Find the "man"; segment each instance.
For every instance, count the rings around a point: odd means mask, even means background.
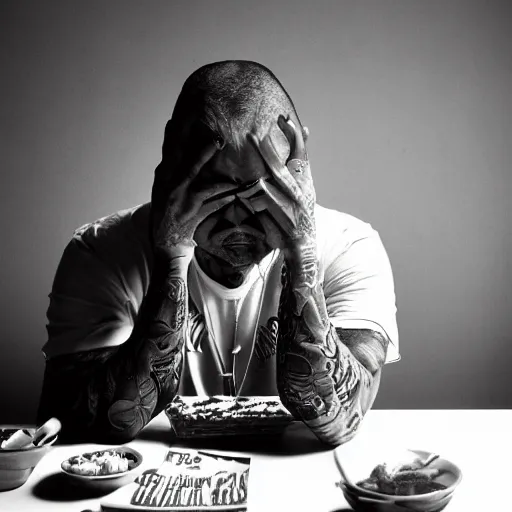
[[[125,442],[133,437],[178,394],[279,395],[290,412],[307,425],[324,442],[334,446],[351,438],[376,396],[384,363],[398,358],[395,298],[390,263],[377,233],[370,226],[351,216],[317,206],[306,148],[308,130],[302,126],[291,99],[274,75],[260,64],[244,61],[225,61],[204,66],[187,78],[165,131],[161,163],[156,168],[151,203],[112,215],[78,229],[65,251],[55,277],[48,313],[49,340],[45,346],[46,368],[40,407],[40,420],[54,414],[62,420],[64,437]]]

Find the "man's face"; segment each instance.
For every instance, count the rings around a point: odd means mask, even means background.
[[[208,217],[199,225],[195,232],[194,239],[199,248],[232,267],[242,270],[258,262],[272,250],[268,244],[261,219],[265,212],[252,213],[238,198],[233,201]],[[248,141],[240,150],[235,150],[232,146],[228,145],[215,155],[202,171],[198,178],[202,186],[212,184],[233,184],[233,190],[262,178],[270,178],[270,173],[259,153]]]

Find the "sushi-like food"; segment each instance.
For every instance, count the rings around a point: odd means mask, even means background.
[[[239,397],[217,396],[201,398],[197,397],[183,397],[177,396],[165,411],[177,436],[184,437],[205,436],[267,434],[280,432],[293,421],[293,417],[282,404],[278,397],[269,396],[251,397]]]
[[[113,450],[105,450],[80,455],[72,457],[61,464],[63,470],[74,474],[88,476],[99,476],[116,474],[128,471],[130,468],[130,462],[134,462],[134,456],[129,453],[123,453]]]
[[[431,468],[427,466],[439,456],[434,455],[424,460],[418,457],[411,462],[391,467],[384,463],[376,466],[371,472],[370,477],[357,483],[358,486],[364,489],[385,494],[405,496],[424,494],[435,491],[446,489],[446,486],[433,480],[442,473],[438,468]]]

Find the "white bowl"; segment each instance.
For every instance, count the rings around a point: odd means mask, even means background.
[[[132,482],[136,477],[138,473],[137,468],[141,465],[143,458],[139,452],[131,448],[122,446],[124,447],[105,448],[98,450],[81,453],[67,459],[61,463],[61,471],[74,483],[83,486],[96,489],[112,489]],[[65,468],[66,462],[73,462],[79,457],[89,457],[93,454],[99,454],[105,452],[111,452],[113,451],[123,455],[128,459],[129,467],[127,471],[101,475],[84,475],[75,473]]]
[[[10,490],[19,487],[25,483],[39,462],[50,449],[51,445],[57,440],[56,436],[47,443],[41,446],[33,447],[35,446],[17,449],[0,449],[0,491]],[[1,432],[15,432],[21,429],[26,429],[33,433],[37,429],[24,425],[0,425]]]
[[[0,449],[0,491],[10,490],[19,487],[25,483],[39,462],[50,449],[51,445],[57,440],[57,433],[50,439],[46,440],[46,442],[40,446],[31,445],[26,447],[17,449]],[[22,429],[28,430],[31,436],[36,432],[36,427],[20,424],[14,425],[0,425],[0,430],[3,437],[8,438],[9,436]]]
[[[373,469],[379,464],[386,463],[393,465],[403,462],[409,462],[418,456],[424,460],[433,453],[421,450],[408,450],[396,448],[364,445],[360,443],[349,442],[335,449],[334,454],[336,464],[345,485],[341,486],[346,498],[350,502],[358,499],[364,503],[367,510],[381,510],[384,505],[394,505],[403,507],[413,510],[428,512],[444,508],[453,495],[454,490],[462,478],[462,474],[459,468],[451,462],[441,457],[430,463],[428,467],[441,469],[442,473],[432,481],[445,485],[446,489],[439,490],[423,494],[407,495],[392,495],[371,491],[358,486],[357,483],[369,477]]]

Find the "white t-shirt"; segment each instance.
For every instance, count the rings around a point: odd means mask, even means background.
[[[43,349],[47,359],[63,354],[120,345],[130,337],[141,304],[149,286],[152,264],[152,252],[149,240],[149,203],[98,220],[77,230],[64,252],[55,277],[48,310],[48,340]],[[184,349],[185,361],[180,388],[180,394],[223,394],[224,378],[220,375],[232,373],[236,393],[243,395],[276,395],[275,362],[277,334],[277,312],[281,287],[282,254],[275,249],[251,270],[240,287],[231,289],[216,283],[202,271],[194,258],[189,268],[188,283],[192,318]],[[400,360],[393,277],[389,260],[378,233],[368,224],[350,215],[316,205],[315,213],[319,269],[329,317],[333,327],[371,329],[389,337],[389,342],[386,363]]]

